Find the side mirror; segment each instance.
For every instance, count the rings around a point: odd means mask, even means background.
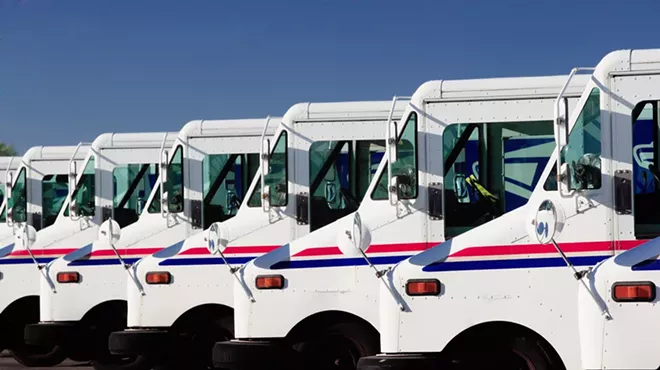
[[[392,176],[390,180],[391,184],[389,188],[389,198],[390,202],[392,205],[396,205],[399,201],[399,176]]]
[[[262,180],[263,187],[262,188],[262,208],[264,212],[268,212],[270,209],[270,198],[271,200],[270,191],[270,185],[265,185]]]
[[[27,224],[22,226],[22,229],[20,233],[16,233],[16,238],[20,240],[22,244],[25,249],[30,249],[36,241],[37,237],[37,233],[36,229],[32,226]]]
[[[458,202],[461,203],[469,203],[470,200],[466,178],[464,174],[455,174],[453,182],[454,188],[454,192]]]
[[[270,155],[271,151],[270,146],[270,139],[265,139],[262,141],[261,156],[261,164],[260,162],[261,167],[261,171],[262,177],[268,175],[270,172]]]
[[[398,160],[397,145],[398,127],[397,122],[393,121],[390,124],[389,130],[388,132],[390,137],[387,138],[387,142],[388,148],[387,146],[389,164],[395,163]]]
[[[98,235],[99,240],[104,239],[108,241],[109,245],[113,246],[120,240],[121,234],[121,227],[114,219],[109,219],[103,222],[99,228]]]
[[[68,182],[68,190],[70,198],[73,198],[73,194],[76,186],[77,170],[77,165],[75,161],[71,161],[69,165]]]
[[[563,214],[560,209],[550,200],[545,200],[540,204],[533,222],[535,230],[535,234],[537,241],[541,244],[548,244],[554,241],[554,238],[559,235],[563,225]]]
[[[8,172],[6,175],[6,180],[5,187],[6,195],[7,199],[10,199],[12,197],[13,185],[13,174],[12,172]]]
[[[161,184],[167,182],[168,174],[168,160],[169,156],[167,150],[165,150],[161,153],[160,166],[160,170]]]
[[[339,250],[345,255],[355,257],[363,257],[371,242],[371,236],[368,227],[362,223],[359,212],[355,212],[352,219],[349,217],[342,219],[343,227],[338,228],[337,243]]]
[[[560,150],[568,144],[568,137],[569,133],[568,126],[569,113],[569,108],[568,99],[564,97],[558,103],[558,110],[556,113],[554,129],[556,142]]]
[[[229,239],[229,232],[227,227],[221,223],[217,222],[212,224],[209,228],[207,236],[207,247],[209,251],[212,255],[222,254],[228,245]]]

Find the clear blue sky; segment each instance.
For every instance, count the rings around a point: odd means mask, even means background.
[[[294,103],[304,101],[390,100],[392,95],[409,95],[426,80],[569,73],[571,67],[595,65],[603,55],[614,49],[660,47],[660,1],[618,1],[600,0],[544,1],[354,0],[350,1],[222,0],[0,0],[0,140],[14,145],[21,152],[34,145],[68,145],[91,140],[103,131],[123,132],[177,130],[190,119],[243,118],[282,114]]]

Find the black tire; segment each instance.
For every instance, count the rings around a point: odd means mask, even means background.
[[[354,322],[346,322],[331,325],[313,332],[311,338],[305,338],[293,347],[301,353],[306,369],[331,370],[355,370],[358,362],[361,357],[376,355],[380,351],[379,334],[373,329],[365,324]]]
[[[67,358],[66,352],[62,346],[50,346],[46,347],[29,345],[25,343],[14,344],[10,352],[14,359],[26,367],[50,367],[58,365]]]
[[[522,336],[506,340],[494,338],[487,340],[480,340],[478,345],[469,350],[463,352],[459,357],[458,364],[458,368],[468,370],[476,369],[483,370],[559,370],[564,368],[559,364],[553,364],[547,350],[540,341]]]
[[[174,358],[167,359],[167,362],[159,365],[160,367],[170,369],[185,364],[184,368],[188,370],[213,368],[212,359],[213,348],[216,342],[221,342],[233,339],[233,316],[213,317],[196,317],[187,322],[182,323],[173,329],[182,339],[182,343]]]

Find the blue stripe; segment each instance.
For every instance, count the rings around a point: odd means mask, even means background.
[[[635,271],[649,271],[660,270],[660,260],[648,260],[639,263],[633,266],[632,265],[632,270]]]
[[[281,261],[271,266],[271,269],[295,269],[312,268],[335,267],[358,266],[363,266],[368,264],[364,258],[336,258],[334,259],[300,260],[286,261]],[[392,265],[410,257],[410,255],[399,255],[395,256],[370,257],[371,264],[380,265]]]
[[[532,268],[555,267],[561,267],[566,265],[563,259],[559,257],[549,257],[545,258],[529,258],[517,259],[470,261],[442,262],[431,264],[421,270],[428,272],[459,271],[474,270],[490,270],[509,269]],[[609,255],[593,256],[569,257],[569,260],[576,266],[591,266],[607,258],[612,257]]]
[[[9,265],[28,264],[32,264],[35,262],[30,258],[10,258],[6,259],[0,259],[0,265]],[[37,262],[40,263],[48,263],[55,259],[55,257],[50,257],[48,258],[36,258]]]
[[[120,265],[119,259],[115,258],[108,259],[98,259],[78,260],[70,262],[67,266],[92,266],[115,265]],[[142,257],[132,257],[130,258],[122,258],[126,264],[132,264],[140,260]]]
[[[184,266],[207,265],[220,265],[225,264],[221,257],[216,257],[192,258],[173,258],[165,260],[159,263],[160,266]],[[251,256],[249,257],[228,257],[227,260],[229,263],[236,264],[241,264],[246,263],[257,257],[255,256]]]

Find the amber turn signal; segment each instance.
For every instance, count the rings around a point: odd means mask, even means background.
[[[155,285],[156,284],[170,284],[171,282],[172,276],[169,272],[165,271],[161,271],[163,272],[148,272],[146,275],[146,280],[147,284]]]
[[[406,293],[410,296],[436,296],[440,294],[440,284],[439,280],[435,279],[421,279],[417,280],[409,280],[406,285]]]
[[[613,285],[612,292],[612,297],[615,302],[651,302],[655,300],[656,294],[656,285],[652,282],[618,282]]]
[[[281,275],[264,275],[256,277],[256,284],[257,289],[282,289],[284,286],[284,277]]]
[[[57,282],[62,284],[67,283],[79,283],[80,281],[80,274],[77,272],[59,272],[57,275]]]

